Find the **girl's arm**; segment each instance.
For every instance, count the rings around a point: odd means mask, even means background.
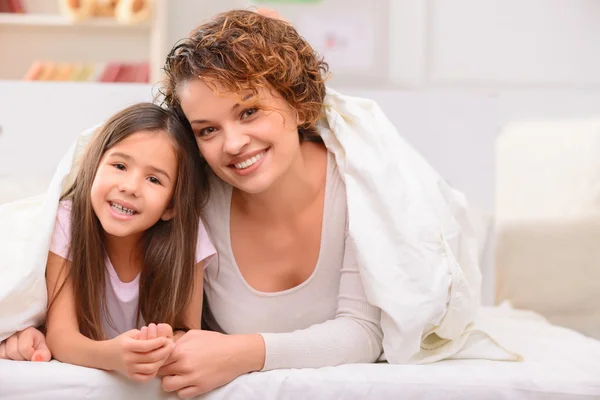
[[[203,260],[196,264],[194,288],[190,301],[186,310],[186,316],[185,321],[189,329],[200,329],[201,325],[201,320],[203,300],[203,281],[204,269],[208,261],[207,260]],[[186,333],[183,331],[176,331],[174,335],[175,342]]]
[[[144,369],[137,368],[140,363],[152,364],[154,358],[164,360],[172,349],[165,338],[158,338],[151,340],[136,340],[139,333],[134,330],[123,334],[112,340],[96,341],[88,338],[80,333],[76,313],[72,282],[67,278],[70,262],[49,251],[46,274],[49,304],[54,302],[48,311],[46,325],[47,329],[46,338],[47,344],[55,359],[67,363],[88,367],[109,370],[116,370],[137,380],[146,380],[148,375]],[[56,292],[66,280],[63,288],[58,295]],[[145,356],[140,353],[152,352]]]
[[[47,313],[47,329],[46,338],[47,344],[55,359],[64,362],[83,366],[108,370],[114,369],[113,352],[109,341],[93,341],[80,333],[76,314],[72,283],[67,277],[71,262],[49,251],[46,274],[49,305],[52,304]],[[61,292],[57,295],[56,291],[66,282]]]

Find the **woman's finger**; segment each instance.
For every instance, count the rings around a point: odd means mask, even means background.
[[[170,375],[162,377],[162,387],[164,391],[168,392],[172,392],[180,390],[186,388],[188,385],[187,379],[181,375]]]
[[[202,393],[201,389],[197,386],[189,386],[177,391],[177,396],[181,399],[190,399],[202,394]]]

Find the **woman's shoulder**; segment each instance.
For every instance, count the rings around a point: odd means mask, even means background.
[[[207,204],[206,203],[207,210],[218,210],[224,208],[227,202],[227,198],[231,195],[231,186],[224,182],[219,178],[215,175],[211,175],[209,179],[209,194]]]

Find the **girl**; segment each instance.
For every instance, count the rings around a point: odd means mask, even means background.
[[[367,301],[352,244],[348,239],[346,190],[333,157],[319,139],[317,127],[325,94],[324,77],[328,68],[290,24],[248,11],[230,11],[197,28],[170,52],[165,69],[168,77],[164,95],[168,105],[188,120],[202,156],[215,174],[207,209],[207,220],[220,259],[204,271],[206,298],[212,312],[212,328],[223,333],[193,330],[184,335],[159,374],[164,375],[163,388],[184,397],[191,397],[218,387],[247,372],[285,368],[312,368],[349,363],[373,362],[381,355],[382,330],[379,324],[380,310]]]
[[[186,329],[200,329],[203,269],[215,252],[200,219],[200,207],[207,186],[202,176],[196,147],[181,122],[165,109],[149,103],[141,103],[130,107],[113,116],[102,128],[89,144],[74,182],[60,203],[47,263],[47,280],[49,303],[46,325],[47,345],[54,357],[60,361],[95,368],[117,371],[135,380],[144,381],[153,378],[174,347],[173,330],[177,339]]]

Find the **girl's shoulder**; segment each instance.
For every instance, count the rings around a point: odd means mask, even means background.
[[[66,200],[61,200],[58,205],[57,214],[57,219],[62,222],[64,223],[68,223],[72,210],[72,200],[68,199],[64,199]]]
[[[207,261],[205,264],[206,266],[216,253],[216,250],[208,232],[202,219],[200,219],[199,222],[198,233],[197,237],[195,262],[197,263],[203,260]]]

